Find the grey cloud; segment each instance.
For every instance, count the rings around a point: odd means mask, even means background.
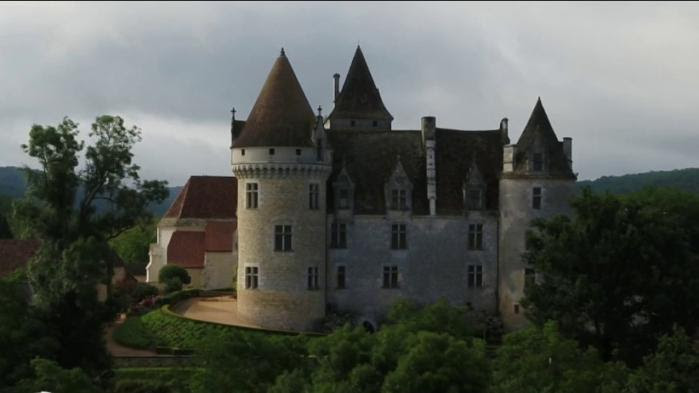
[[[227,130],[230,106],[235,106],[241,119],[247,115],[281,46],[285,48],[312,106],[331,110],[333,72],[346,73],[356,44],[360,43],[397,128],[417,128],[420,116],[435,115],[440,126],[470,129],[496,128],[501,117],[510,117],[511,137],[515,141],[540,95],[559,136],[573,136],[575,165],[582,179],[659,168],[699,166],[699,158],[691,152],[699,150],[696,107],[699,98],[699,4],[575,4],[327,3],[190,3],[54,4],[0,4],[0,131],[5,142],[0,147],[0,165],[14,165],[26,161],[15,142],[23,142],[31,123],[57,123],[64,115],[88,119],[102,113],[117,113],[143,127],[144,139],[136,154],[146,174],[182,183],[190,173],[229,174]]]

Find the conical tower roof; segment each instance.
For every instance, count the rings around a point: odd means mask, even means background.
[[[384,105],[379,92],[375,84],[363,54],[359,45],[356,50],[342,89],[335,102],[335,107],[329,118],[385,119],[392,120],[393,118]]]
[[[234,147],[277,146],[312,146],[311,134],[315,121],[315,116],[288,60],[282,48],[281,54],[276,60],[240,134],[234,143]]]
[[[538,136],[547,144],[559,143],[556,135],[551,125],[540,98],[539,97],[527,123],[517,143],[518,148],[520,149],[528,147]]]

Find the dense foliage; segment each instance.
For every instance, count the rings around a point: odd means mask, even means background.
[[[164,284],[165,293],[170,293],[181,290],[184,284],[188,284],[192,281],[186,269],[179,266],[168,264],[160,269],[158,277],[159,283]]]
[[[598,195],[586,192],[573,203],[575,214],[573,218],[561,217],[536,221],[528,239],[528,252],[524,255],[540,277],[536,283],[527,287],[525,303],[528,314],[534,322],[541,324],[548,320],[557,320],[563,333],[584,343],[596,346],[605,358],[615,357],[633,364],[655,348],[660,336],[671,333],[675,325],[691,332],[699,325],[699,196],[668,190],[650,190],[627,196]]]
[[[110,358],[104,345],[103,326],[114,316],[111,302],[98,302],[96,288],[97,284],[106,284],[109,291],[116,256],[109,246],[108,241],[149,216],[146,207],[151,203],[165,198],[164,181],[141,181],[138,173],[140,168],[132,162],[132,146],[140,140],[140,130],[135,127],[127,128],[121,118],[112,116],[99,116],[92,125],[89,146],[79,139],[78,125],[67,118],[55,127],[35,125],[30,130],[28,143],[22,146],[25,153],[38,161],[39,170],[26,170],[28,188],[24,198],[13,203],[13,220],[21,230],[20,237],[41,240],[41,246],[29,265],[27,275],[31,296],[26,292],[22,310],[11,316],[19,321],[35,320],[38,327],[22,346],[19,341],[14,344],[20,346],[2,350],[24,352],[17,360],[41,356],[56,362],[57,367],[67,369],[79,368],[92,378],[96,378],[101,386],[108,386],[110,381]],[[27,372],[14,375],[6,384],[11,386],[18,378],[52,368],[46,367],[30,369],[23,363],[14,367]],[[96,214],[97,201],[107,204],[109,208]],[[51,346],[34,347],[31,342],[50,342]]]
[[[154,220],[139,222],[139,223],[133,227],[125,231],[118,236],[109,241],[110,245],[124,262],[130,272],[139,273],[145,273],[145,269],[149,259],[149,250],[150,244],[156,242],[156,229]]]
[[[625,194],[637,192],[648,187],[655,187],[670,188],[695,194],[699,194],[699,168],[688,168],[669,171],[654,171],[636,174],[631,174],[619,176],[604,176],[597,179],[577,182],[579,189],[589,188],[593,191],[598,192],[609,192],[613,194]]]

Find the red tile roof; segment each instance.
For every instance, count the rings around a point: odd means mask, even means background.
[[[2,239],[0,242],[0,277],[4,277],[10,274],[20,267],[26,266],[29,260],[34,256],[40,245],[40,242],[36,240],[24,240]]]
[[[207,223],[205,230],[205,247],[206,251],[219,252],[225,252],[232,251],[233,247],[233,235],[236,229],[236,222],[218,222],[212,221]]]
[[[176,231],[172,236],[167,249],[167,263],[176,265],[185,268],[203,268],[205,251],[205,232],[201,231]]]
[[[237,196],[237,180],[233,177],[211,176],[191,176],[175,200],[166,213],[164,217],[171,218],[235,218],[236,214]]]

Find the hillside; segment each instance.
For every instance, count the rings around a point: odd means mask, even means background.
[[[26,188],[26,179],[21,167],[0,167],[0,213],[9,206],[9,200],[22,197]],[[162,203],[150,206],[150,212],[156,216],[162,216],[182,189],[181,185],[176,187],[168,187],[169,195]]]
[[[657,171],[619,176],[604,176],[591,181],[581,181],[577,183],[579,188],[589,186],[593,191],[602,192],[607,191],[614,194],[623,194],[638,191],[645,187],[659,187],[679,189],[688,192],[699,194],[699,168],[689,168],[669,171]]]

